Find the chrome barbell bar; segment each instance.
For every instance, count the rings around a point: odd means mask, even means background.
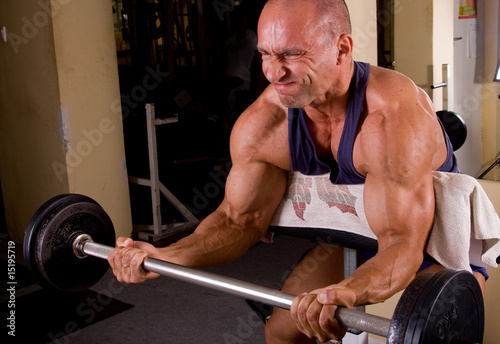
[[[244,298],[285,309],[290,310],[292,304],[295,296],[278,290],[257,285],[247,282],[201,270],[181,266],[176,264],[153,258],[147,257],[143,263],[143,268],[148,271],[172,278]],[[335,314],[336,318],[343,325],[358,330],[386,337],[388,336],[391,321],[385,318],[350,309],[343,307],[339,307]],[[87,256],[91,256],[108,260],[108,256],[114,248],[93,242],[92,238],[88,234],[83,234],[76,237],[73,242],[73,250],[76,256],[83,258]]]

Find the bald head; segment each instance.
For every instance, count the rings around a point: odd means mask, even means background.
[[[258,27],[258,49],[262,56],[262,67],[264,74],[273,86],[279,97],[282,104],[288,107],[304,107],[315,102],[322,102],[339,88],[344,88],[345,84],[349,85],[352,66],[352,38],[350,34],[350,28],[348,11],[343,0],[269,0],[261,14]]]
[[[274,10],[278,10],[277,14],[284,11],[295,11],[305,5],[314,5],[317,22],[333,39],[343,34],[351,34],[351,24],[349,12],[345,0],[268,0],[264,9],[264,10],[268,7],[274,7]]]

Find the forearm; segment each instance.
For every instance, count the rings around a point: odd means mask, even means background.
[[[364,208],[368,222],[378,241],[378,253],[357,269],[355,273],[344,282],[356,292],[356,304],[368,304],[382,302],[407,286],[414,277],[422,262],[426,244],[434,219],[434,199],[432,175],[428,173],[420,173],[419,177],[405,178],[404,174],[399,178],[390,179],[374,175],[367,175],[364,191]]]
[[[203,220],[197,228],[194,233],[182,239],[175,243],[160,249],[161,259],[181,265],[192,267],[202,267],[219,265],[230,262],[240,257],[253,245],[265,235],[266,228],[259,228],[245,227],[236,223],[228,216],[223,211],[219,209]]]
[[[404,243],[396,243],[378,253],[359,267],[350,277],[338,284],[352,289],[355,293],[356,297],[355,305],[360,305],[373,304],[383,302],[398,292],[406,288],[414,277],[420,266],[423,259],[423,250]]]

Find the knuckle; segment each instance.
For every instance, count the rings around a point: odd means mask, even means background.
[[[114,255],[114,261],[116,262],[120,262],[122,260],[123,254],[123,250],[121,249],[117,249]]]
[[[297,316],[300,318],[306,318],[307,314],[307,308],[303,306],[299,306],[299,308],[297,310]]]
[[[320,324],[321,328],[325,329],[325,331],[333,331],[338,330],[339,326],[338,322],[335,317],[335,310],[338,308],[335,306],[324,306],[321,315],[320,320]]]
[[[323,317],[319,319],[319,324],[320,328],[327,332],[328,332],[336,327],[332,324],[332,323],[331,319],[325,317],[324,319]]]
[[[128,255],[123,255],[121,258],[121,264],[129,264],[129,260],[130,261],[128,257],[126,256]]]
[[[145,254],[143,252],[139,252],[135,254],[134,255],[131,260],[131,262],[130,264],[135,267],[141,267],[143,262],[145,258]]]
[[[305,316],[309,323],[317,323],[317,314],[314,308],[309,308],[307,311]]]

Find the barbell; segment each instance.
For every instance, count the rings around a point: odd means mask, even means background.
[[[33,216],[27,228],[23,245],[23,254],[27,267],[38,283],[45,287],[67,291],[81,291],[89,288],[102,278],[109,267],[107,259],[115,244],[115,232],[110,218],[97,202],[86,196],[75,194],[66,194],[52,198],[41,206]],[[338,308],[335,314],[338,321],[346,327],[386,337],[388,343],[482,343],[484,324],[484,308],[481,290],[475,277],[467,271],[444,269],[434,274],[430,273],[422,274],[411,282],[403,293],[396,307],[393,317],[389,319],[342,307]],[[201,270],[189,268],[149,257],[143,263],[144,269],[158,274],[288,310],[290,309],[295,296],[283,292]]]

